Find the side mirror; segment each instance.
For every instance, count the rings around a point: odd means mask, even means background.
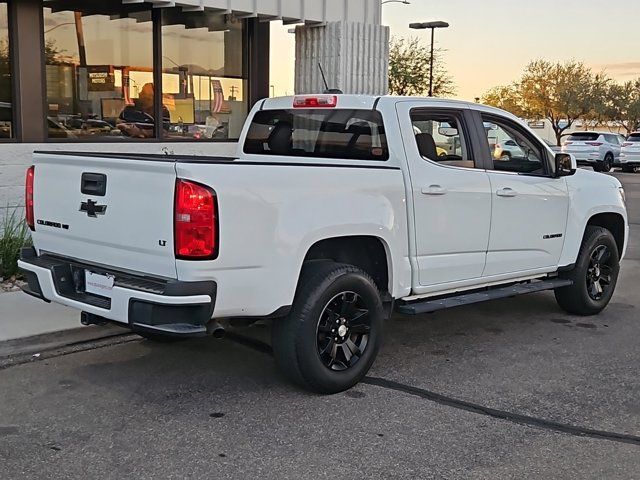
[[[439,127],[438,129],[438,133],[442,136],[451,138],[457,136],[459,133],[457,128],[449,127]]]
[[[577,170],[577,162],[575,158],[572,154],[560,153],[555,154],[555,173],[557,178],[574,175]]]

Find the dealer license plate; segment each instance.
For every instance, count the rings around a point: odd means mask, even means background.
[[[97,274],[89,271],[85,271],[85,293],[92,294],[104,297],[111,298],[111,295],[115,280],[114,276]]]

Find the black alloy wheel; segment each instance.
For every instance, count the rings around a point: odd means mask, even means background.
[[[587,271],[586,279],[588,295],[592,300],[597,301],[601,300],[603,296],[612,285],[614,265],[612,261],[613,255],[607,246],[601,244],[596,247],[591,254]]]
[[[355,365],[360,359],[367,348],[371,327],[369,323],[369,311],[362,297],[355,292],[347,291],[338,294],[331,299],[324,308],[318,321],[317,334],[317,350],[322,362],[328,369],[336,371],[343,371]]]

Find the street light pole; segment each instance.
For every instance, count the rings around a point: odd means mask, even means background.
[[[435,28],[448,28],[449,24],[445,22],[439,21],[432,22],[416,23],[411,23],[410,26],[411,29],[431,29],[431,36],[430,59],[430,66],[429,89],[429,97],[433,97],[434,64],[434,54],[435,32]]]
[[[433,97],[433,87],[434,65],[434,45],[435,35],[434,37],[435,28],[431,28],[431,37],[430,60],[430,68],[429,91],[429,97]]]

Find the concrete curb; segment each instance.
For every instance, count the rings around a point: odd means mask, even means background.
[[[132,332],[128,329],[112,325],[101,327],[97,326],[83,327],[51,333],[47,333],[0,342],[0,361],[12,357],[28,355],[36,355],[40,353],[74,345],[102,340],[130,333]]]

